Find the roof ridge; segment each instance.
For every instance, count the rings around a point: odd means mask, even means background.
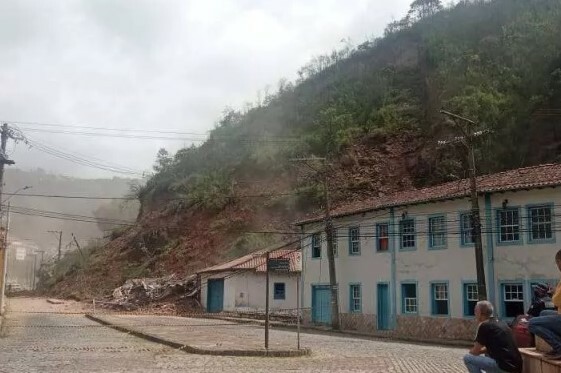
[[[349,203],[345,206],[336,207],[331,216],[337,217],[384,208],[414,204],[450,198],[457,198],[469,194],[468,182],[470,178],[464,178],[421,188],[404,189],[392,192],[380,197],[371,198],[361,201],[361,206],[355,202]],[[508,190],[514,190],[526,188],[537,188],[545,186],[561,186],[561,163],[547,163],[538,165],[530,166],[477,176],[479,192],[494,192]],[[320,214],[296,222],[297,225],[321,220]]]

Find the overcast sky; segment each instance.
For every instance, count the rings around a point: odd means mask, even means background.
[[[268,85],[275,87],[280,78],[295,79],[297,70],[314,56],[342,46],[341,40],[348,37],[357,45],[368,37],[381,35],[387,22],[404,16],[411,0],[288,0],[281,1],[255,0],[67,0],[0,0],[0,120],[117,128],[172,129],[203,134],[213,127],[225,106],[239,108],[247,101],[255,101],[258,91]],[[171,140],[122,139],[23,131],[35,140],[61,150],[116,163],[137,170],[149,170],[160,146],[175,151],[186,144]],[[67,162],[18,144],[16,148],[10,143],[8,151],[21,169],[40,167],[48,171],[83,177],[111,177],[115,174]],[[65,128],[41,126],[49,130],[69,130]],[[21,128],[38,127],[20,124]]]

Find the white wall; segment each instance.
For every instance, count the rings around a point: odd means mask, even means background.
[[[401,282],[406,281],[416,281],[419,315],[426,316],[431,314],[430,281],[444,281],[449,283],[450,317],[464,317],[463,282],[476,282],[474,247],[462,247],[460,240],[459,214],[470,210],[470,199],[464,198],[444,202],[430,203],[394,209],[395,224],[394,228],[395,236],[390,237],[390,248],[395,244],[396,310],[401,315]],[[485,196],[479,197],[483,232],[482,236],[488,286],[489,290],[494,290],[495,300],[500,311],[501,293],[500,282],[517,280],[524,283],[526,308],[530,301],[530,281],[547,279],[559,279],[560,275],[554,261],[554,255],[561,247],[555,242],[528,244],[528,223],[526,206],[532,204],[554,204],[554,222],[561,219],[561,198],[560,187],[526,191],[499,193],[490,195],[492,231],[492,246],[490,246],[485,228],[487,223]],[[376,282],[391,282],[392,277],[391,252],[376,252],[375,224],[389,222],[390,209],[373,212],[335,219],[334,223],[338,230],[338,256],[336,260],[341,312],[349,312],[349,283],[358,283],[362,285],[362,314],[376,314]],[[321,222],[304,226],[303,255],[303,307],[311,307],[311,285],[316,284],[329,284],[325,237],[322,232],[322,259],[311,259],[311,239],[307,235],[322,229]],[[508,206],[520,206],[522,244],[505,246],[498,244],[496,209],[502,208],[502,202],[508,198]],[[447,234],[446,248],[437,250],[428,248],[428,218],[432,215],[445,215]],[[416,221],[416,249],[411,251],[399,250],[398,224],[404,212]],[[348,248],[348,230],[348,226],[360,226],[361,256],[349,256]],[[553,234],[561,239],[560,224],[554,223]],[[495,284],[488,283],[494,274]]]
[[[201,301],[202,305],[206,310],[207,302],[207,293],[208,279],[220,278],[224,278],[224,311],[249,310],[264,310],[266,297],[266,277],[265,273],[250,271],[242,272],[224,272],[213,274],[201,274]],[[297,288],[298,274],[293,273],[287,274],[270,273],[270,311],[281,310],[296,309],[297,305]],[[274,299],[274,283],[285,283],[285,300],[280,300]]]

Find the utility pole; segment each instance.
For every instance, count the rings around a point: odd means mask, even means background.
[[[77,248],[79,251],[82,258],[83,259],[85,259],[84,255],[81,249],[81,247],[78,242],[74,234],[75,233],[71,233],[71,235],[75,244],[76,244]]]
[[[7,141],[10,136],[9,127],[5,122],[1,127],[0,140],[0,200],[1,202],[4,182],[4,169],[5,165],[11,165],[15,163],[14,161],[7,159],[6,152]],[[2,252],[0,266],[0,314],[3,314],[4,310],[4,298],[6,279],[8,249],[7,242],[8,227],[7,225],[5,232],[3,248],[1,248]],[[0,205],[0,217],[2,216],[3,210],[2,202]]]
[[[46,232],[53,233],[58,233],[59,237],[58,250],[58,259],[56,260],[60,261],[61,259],[61,253],[62,235],[63,231],[48,231]]]
[[[325,224],[325,228],[327,248],[327,253],[331,294],[331,325],[333,330],[340,330],[340,325],[337,278],[336,273],[334,249],[334,229],[330,211],[330,202],[329,187],[327,171],[327,162],[326,158],[300,158],[291,160],[304,162],[311,161],[323,161],[325,165],[323,172],[323,184],[324,204]],[[305,164],[317,172],[318,171],[306,163]]]
[[[269,317],[269,313],[270,283],[270,269],[269,265],[270,261],[270,253],[271,252],[267,251],[266,256],[266,294],[265,317],[265,349],[268,350],[269,348],[269,324],[270,322]]]
[[[460,125],[456,125],[462,131],[462,137],[454,139],[454,142],[459,141],[465,146],[468,152],[468,156],[470,183],[470,193],[473,236],[475,248],[476,271],[477,275],[478,295],[478,300],[487,300],[487,295],[482,243],[481,230],[481,224],[479,203],[477,187],[475,158],[474,147],[474,140],[488,131],[471,132],[471,128],[465,129]],[[468,126],[477,126],[476,122],[472,120],[447,111],[441,110],[440,113],[454,119],[468,123]],[[440,141],[439,144],[446,144],[446,141]]]
[[[45,250],[37,250],[34,252],[42,254],[41,255],[40,266],[40,268],[42,268],[44,261],[44,256]]]

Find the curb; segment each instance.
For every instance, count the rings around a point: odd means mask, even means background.
[[[149,341],[161,344],[193,354],[223,356],[252,357],[295,357],[308,356],[312,353],[310,349],[290,350],[231,350],[203,349],[179,343],[147,333],[138,331],[128,327],[111,324],[111,323],[90,314],[85,314],[85,317],[91,320],[119,331],[124,332]]]
[[[472,347],[474,342],[465,340],[442,340],[414,338],[402,336],[403,337],[389,335],[375,334],[350,330],[345,330],[335,331],[328,328],[305,325],[301,325],[301,332],[306,333],[318,333],[342,337],[359,337],[369,339],[388,340],[397,343],[408,343],[424,345],[452,347]],[[257,319],[253,320],[249,319],[237,319],[234,317],[208,317],[202,316],[203,319],[215,319],[233,322],[241,324],[249,324],[263,326],[265,322]],[[271,321],[271,328],[282,330],[295,330],[297,325],[284,323],[276,321]]]

